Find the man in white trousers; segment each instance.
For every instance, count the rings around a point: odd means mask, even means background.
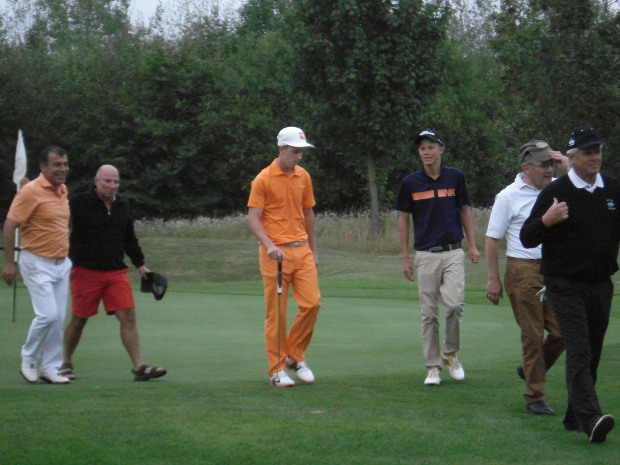
[[[62,349],[63,329],[68,297],[71,262],[68,257],[69,209],[65,180],[69,170],[67,154],[62,148],[52,146],[42,150],[40,157],[40,176],[21,188],[17,193],[10,207],[3,229],[3,242],[5,257],[2,275],[5,282],[10,285],[17,278],[13,250],[17,228],[21,226],[21,249],[19,261],[21,275],[29,291],[35,315],[21,353],[21,375],[30,383],[36,383],[38,379],[49,384],[69,384],[69,379],[58,374],[58,370],[62,363]]]

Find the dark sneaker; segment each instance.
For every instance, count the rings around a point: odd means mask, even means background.
[[[604,442],[608,433],[614,428],[615,423],[614,416],[608,414],[600,416],[595,423],[589,436],[590,443],[597,443]]]
[[[543,400],[527,403],[526,410],[528,412],[537,415],[547,415],[551,416],[555,415],[554,410]]]

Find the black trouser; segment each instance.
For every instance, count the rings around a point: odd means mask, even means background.
[[[589,434],[593,423],[602,414],[595,388],[597,374],[605,333],[608,327],[613,290],[613,284],[610,278],[594,283],[584,282],[560,276],[545,276],[545,284],[547,288],[547,296],[554,310],[561,334],[565,341],[566,353],[566,380],[568,392],[568,406],[564,421],[567,427],[576,427]]]

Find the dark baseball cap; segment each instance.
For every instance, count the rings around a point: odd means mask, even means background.
[[[527,160],[528,160],[528,156],[538,161],[544,162],[551,159],[550,151],[551,153],[551,148],[547,142],[540,140],[532,140],[523,145],[520,149],[519,154],[519,162],[522,163]]]
[[[420,145],[421,141],[424,139],[429,139],[440,144],[442,146],[446,145],[445,144],[443,138],[435,131],[433,130],[427,129],[423,131],[416,137],[415,141],[416,145]]]
[[[161,300],[164,296],[167,289],[167,280],[164,276],[157,273],[151,272],[147,272],[147,279],[142,279],[141,284],[141,291],[145,293],[153,293],[156,300]]]
[[[568,143],[568,149],[584,149],[594,145],[602,145],[603,141],[595,128],[591,127],[582,127],[575,129],[572,133]]]

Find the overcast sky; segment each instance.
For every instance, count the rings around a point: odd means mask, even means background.
[[[153,15],[158,4],[158,0],[131,0],[129,11],[130,15],[134,18],[141,14],[146,21]]]
[[[133,15],[131,16],[136,16],[141,13],[146,21],[153,15],[160,0],[130,0],[130,5],[129,12]],[[0,0],[0,10],[4,9],[8,3],[7,0]]]
[[[147,24],[148,21],[154,13],[159,3],[161,3],[165,6],[167,10],[174,8],[174,4],[183,2],[185,0],[130,0],[129,7],[129,11],[130,15],[133,19],[137,19],[141,16]],[[220,0],[220,4],[223,6],[227,6],[233,8],[238,8],[245,0]],[[7,0],[0,0],[0,10],[3,10],[7,4]]]
[[[130,13],[131,18],[138,19],[141,14],[146,23],[148,23],[148,21],[155,12],[158,4],[162,3],[167,11],[174,10],[175,4],[184,3],[186,0],[130,0],[129,14]],[[243,4],[245,0],[219,0],[219,4],[223,10],[230,8],[236,9]],[[207,0],[206,3],[218,3],[218,0],[210,0],[212,1]]]

